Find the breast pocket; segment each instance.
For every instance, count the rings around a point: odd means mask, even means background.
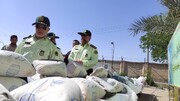
[[[83,53],[83,59],[88,60],[89,60],[91,56],[89,55],[91,55],[89,51],[87,50],[86,49]]]

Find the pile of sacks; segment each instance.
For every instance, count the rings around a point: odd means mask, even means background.
[[[21,55],[16,53],[3,50],[0,50],[0,83],[6,87],[7,89],[7,90],[11,91],[19,87],[20,86],[27,84],[27,82],[21,78],[25,77],[30,76],[31,76],[35,74],[35,70],[31,63],[24,57]]]
[[[33,67],[25,58],[22,58],[26,60],[20,61],[22,62],[27,61],[28,65],[32,67],[33,72],[28,73],[32,75],[20,76],[24,77],[29,77],[29,83],[20,85],[14,89],[13,90],[9,90],[9,88],[4,84],[2,84],[7,82],[8,81],[3,81],[3,83],[0,82],[3,86],[0,86],[0,89],[8,89],[6,90],[2,90],[3,92],[4,93],[0,93],[0,99],[1,101],[1,95],[3,99],[13,99],[9,101],[41,101],[39,100],[48,101],[102,101],[137,101],[137,95],[135,95],[141,91],[136,91],[132,88],[134,87],[135,88],[139,87],[139,84],[144,82],[145,79],[142,76],[140,80],[134,78],[129,81],[130,78],[126,77],[122,77],[114,73],[112,73],[106,69],[102,67],[96,68],[91,75],[87,76],[86,77],[86,72],[82,69],[83,67],[77,63],[73,63],[69,64],[69,67],[64,64],[64,63],[60,61],[48,60],[35,60],[33,63]],[[20,72],[25,72],[22,70],[27,70],[30,72],[25,65],[23,64],[23,65],[19,67],[22,67],[19,73],[20,75]],[[21,57],[23,57],[23,56],[13,53],[9,53],[12,54],[16,54],[12,57],[14,57],[17,55]],[[15,81],[10,83],[13,85],[16,80],[14,80]],[[18,62],[17,64],[21,64],[23,63]],[[19,75],[16,74],[15,76],[19,77]],[[18,59],[19,57],[15,58]],[[1,59],[0,62],[2,61]],[[8,63],[3,63],[6,64]]]

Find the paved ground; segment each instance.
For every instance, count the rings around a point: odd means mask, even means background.
[[[170,100],[169,99],[169,94],[168,89],[164,88],[166,89],[160,89],[155,87],[145,86],[142,92],[142,94],[138,95],[138,101],[172,101]]]

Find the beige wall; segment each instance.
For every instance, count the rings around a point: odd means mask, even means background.
[[[147,65],[146,63],[142,62],[136,62],[120,61],[114,61],[113,64],[113,70],[114,68],[117,72],[121,73],[125,73],[128,77],[133,77],[144,76],[148,73],[147,72],[148,67],[152,69],[151,70],[152,78],[155,80],[153,81],[159,82],[163,82],[167,83],[168,81],[168,65],[166,64],[162,64],[150,63]],[[108,64],[108,68],[111,68],[112,61],[108,60],[101,61],[100,59],[99,64]]]

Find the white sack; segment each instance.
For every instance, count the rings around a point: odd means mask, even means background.
[[[67,71],[65,63],[61,61],[49,60],[34,60],[33,62],[33,66],[34,66],[37,72],[37,73],[48,76],[57,76],[66,77],[67,75]]]
[[[110,78],[103,78],[103,80],[104,80],[112,86],[113,86],[113,88],[117,93],[123,90],[124,86],[122,85],[123,84],[118,81],[114,79]]]
[[[27,84],[28,83],[24,80],[20,78],[14,77],[1,77],[0,75],[0,82],[7,90],[11,91],[23,85]]]
[[[125,84],[120,82],[120,84],[124,86],[124,87],[127,92],[125,93],[118,93],[110,98],[105,99],[101,99],[98,101],[137,101],[138,98],[136,94],[130,87]]]
[[[93,72],[93,73],[90,74],[90,76],[96,76],[102,78],[106,78],[108,75],[108,70],[107,70],[103,67],[97,67],[99,68],[95,68]]]
[[[70,78],[54,77],[47,77],[27,84],[14,90],[10,92],[15,99],[21,101],[83,101],[83,97],[81,93],[81,91],[78,85],[74,81],[69,79]]]
[[[68,77],[83,77],[87,75],[87,73],[84,66],[80,64],[77,62],[69,62],[67,65],[67,69]]]
[[[10,94],[8,90],[1,84],[0,85],[0,101],[16,101]]]
[[[98,99],[102,98],[106,93],[104,89],[102,88],[104,87],[102,87],[93,81],[88,80],[83,78],[70,78],[73,80],[78,84],[81,90],[82,94],[84,98],[84,101],[98,101]]]
[[[111,84],[107,83],[106,81],[101,78],[93,76],[87,76],[86,78],[89,80],[94,81],[98,84],[103,87],[103,89],[107,91],[112,93],[116,93],[116,91]]]
[[[33,82],[33,81],[41,79],[47,77],[45,76],[44,76],[38,73],[36,73],[36,74],[30,77],[27,77],[27,79],[28,83]]]
[[[34,75],[35,74],[35,70],[31,63],[23,56],[20,54],[13,52],[2,50],[0,50],[0,75],[7,76],[25,77]]]

